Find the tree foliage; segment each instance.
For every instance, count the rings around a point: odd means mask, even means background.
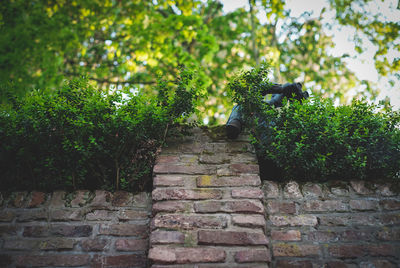
[[[31,89],[58,88],[63,80],[86,75],[94,84],[104,89],[111,86],[139,88],[156,95],[155,81],[160,75],[169,81],[174,81],[181,65],[198,68],[201,81],[208,91],[208,99],[203,99],[202,117],[207,117],[211,124],[224,121],[223,115],[228,113],[232,105],[225,92],[225,81],[237,71],[266,60],[272,64],[275,82],[301,82],[317,96],[333,97],[345,102],[351,89],[360,86],[373,98],[378,91],[370,81],[361,81],[346,67],[345,56],[337,57],[330,53],[334,46],[331,36],[326,34],[327,25],[323,23],[324,11],[318,18],[306,13],[297,18],[292,16],[284,1],[249,0],[250,10],[238,8],[228,13],[223,13],[223,5],[219,1],[181,0],[157,0],[151,1],[129,0],[57,0],[7,0],[0,5],[0,88],[8,87],[11,82],[15,91],[24,92]],[[363,13],[362,9],[370,0],[330,0],[330,6],[336,13],[336,20],[332,22],[357,28],[356,49],[362,53],[361,36],[366,35],[378,48],[375,58],[376,67],[382,76],[399,71],[399,59],[389,63],[385,56],[392,50],[399,51],[399,22],[384,22],[379,16]]]
[[[381,112],[376,105],[371,105],[364,101],[355,100],[349,105],[334,106],[331,100],[315,98],[303,102],[295,101],[286,102],[281,108],[277,109],[269,106],[264,102],[261,94],[260,83],[268,82],[268,70],[264,65],[260,68],[244,72],[231,80],[228,86],[231,92],[232,99],[240,105],[246,118],[247,126],[251,131],[260,161],[260,169],[266,171],[260,176],[270,179],[290,179],[319,181],[332,179],[337,180],[366,179],[374,180],[378,179],[400,179],[400,111],[395,112],[390,109]],[[266,166],[281,170],[281,172],[271,169],[264,170]]]

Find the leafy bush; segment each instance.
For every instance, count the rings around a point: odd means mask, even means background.
[[[182,122],[195,110],[195,101],[201,95],[195,74],[184,70],[174,85],[161,81],[157,87],[158,95],[153,97],[142,94],[135,94],[127,90],[101,91],[90,86],[86,80],[73,80],[57,91],[46,91],[36,90],[23,99],[10,98],[11,105],[3,105],[0,114],[0,135],[1,143],[0,154],[1,190],[28,189],[40,189],[45,190],[83,188],[88,189],[123,189],[139,192],[151,184],[151,173],[157,149],[161,146],[169,127],[174,124]]]
[[[391,179],[400,177],[400,112],[389,109],[379,111],[379,106],[369,104],[365,101],[354,100],[351,105],[347,105],[335,107],[331,100],[312,98],[302,103],[290,100],[285,102],[282,108],[273,108],[266,105],[261,94],[260,82],[267,82],[268,68],[264,66],[242,73],[233,79],[228,86],[233,100],[242,106],[243,112],[247,118],[248,126],[253,134],[253,138],[261,163],[277,167],[281,171],[266,170],[264,176],[280,174],[285,179],[310,180],[347,179]]]

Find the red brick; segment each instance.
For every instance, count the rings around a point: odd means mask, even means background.
[[[133,194],[125,191],[118,191],[113,194],[111,204],[112,202],[112,206],[119,207],[124,207],[131,206],[133,202]]]
[[[268,241],[267,237],[263,234],[259,233],[254,233],[235,231],[211,231],[199,230],[198,235],[198,243],[205,245],[267,245]]]
[[[237,252],[236,252],[234,257],[236,262],[238,263],[242,263],[261,262],[269,262],[271,261],[271,257],[269,251],[266,249],[253,249],[249,250],[245,250]]]
[[[258,199],[263,199],[264,197],[264,195],[261,189],[233,189],[231,193],[233,199],[234,198],[241,198]]]
[[[272,231],[271,232],[271,236],[272,240],[289,241],[300,241],[301,239],[301,234],[299,230],[295,230],[279,231],[274,230]]]
[[[374,233],[369,230],[363,231],[354,229],[350,229],[344,231],[336,232],[340,241],[370,241],[374,240]]]
[[[339,261],[330,261],[326,263],[326,267],[329,268],[348,268],[351,266],[348,266],[345,262]]]
[[[0,225],[0,237],[5,236],[13,236],[17,235],[17,232],[21,229],[15,226],[7,225]]]
[[[61,254],[55,255],[53,254],[49,255],[24,255],[15,256],[15,262],[18,267],[35,267],[52,266],[61,267],[80,266],[84,266],[88,265],[90,260],[90,256],[82,254],[83,255],[73,254]]]
[[[115,249],[118,251],[144,251],[148,249],[148,240],[138,239],[117,239],[115,242]]]
[[[151,244],[180,244],[184,243],[185,237],[185,236],[182,232],[176,231],[155,231],[151,233],[150,240]]]
[[[147,211],[128,210],[122,209],[118,211],[118,219],[122,221],[127,220],[140,220],[147,219],[149,216]]]
[[[27,192],[16,192],[12,193],[12,196],[10,200],[10,205],[16,208],[22,208],[26,207],[27,199]]]
[[[120,236],[136,236],[144,238],[147,237],[148,233],[148,228],[146,225],[124,224],[101,224],[99,228],[99,234],[105,235]]]
[[[157,157],[156,162],[157,164],[162,163],[175,163],[179,162],[179,156],[173,155],[161,155]]]
[[[312,201],[307,201],[303,204],[302,209],[308,212],[314,212],[335,211],[348,211],[348,207],[347,204],[343,203],[342,201],[336,200],[328,200],[324,201],[314,200]]]
[[[223,249],[213,248],[173,248],[155,247],[149,250],[149,258],[157,263],[176,263],[180,264],[191,263],[197,263],[206,262],[211,263],[224,262],[226,258],[226,254]]]
[[[15,250],[56,250],[69,249],[73,249],[74,245],[76,241],[71,239],[55,238],[48,238],[50,239],[34,240],[22,239],[8,240],[4,241],[4,249]]]
[[[275,198],[279,197],[279,188],[277,183],[276,182],[268,181],[264,181],[263,185],[263,189],[266,198]]]
[[[383,229],[377,233],[377,235],[378,239],[383,240],[390,241],[394,241],[399,240],[400,242],[400,229],[391,229],[385,228]]]
[[[153,190],[152,194],[153,200],[157,201],[164,200],[189,200],[212,199],[221,199],[222,197],[222,191],[218,190],[208,189],[196,189],[192,190],[184,189],[162,189],[158,188],[158,189]]]
[[[273,253],[274,257],[299,257],[312,256],[316,256],[320,255],[321,252],[319,246],[315,245],[293,244],[287,244],[282,243],[278,244],[274,244],[273,247]]]
[[[217,153],[215,154],[202,154],[199,159],[199,163],[206,164],[221,164],[230,163],[232,156],[228,155],[230,154],[222,153]]]
[[[16,216],[14,212],[7,210],[2,210],[0,214],[0,222],[11,222],[15,217]]]
[[[272,224],[276,226],[316,226],[318,223],[317,217],[313,215],[298,215],[296,216],[270,216],[269,218]]]
[[[46,196],[45,193],[36,191],[35,191],[31,193],[31,195],[30,200],[28,206],[30,208],[34,208],[39,206],[43,204],[45,201]]]
[[[383,200],[379,202],[381,203],[379,204],[384,208],[382,209],[389,210],[400,210],[400,201],[398,200]]]
[[[91,207],[102,208],[106,208],[111,206],[112,195],[110,192],[102,190],[96,190],[95,193],[95,195],[91,203],[90,204]]]
[[[234,225],[246,227],[265,227],[266,223],[264,216],[260,215],[233,215],[232,218],[232,222]]]
[[[376,210],[378,206],[378,202],[377,201],[365,200],[350,200],[349,204],[351,209],[363,211],[368,210]]]
[[[288,183],[287,183],[284,188],[283,194],[285,198],[294,198],[296,199],[304,197],[300,191],[299,186],[297,182],[292,181]]]
[[[257,163],[258,161],[256,155],[253,153],[242,153],[240,154],[234,154],[230,156],[230,159],[231,163]]]
[[[40,209],[32,209],[20,211],[18,212],[20,213],[17,218],[17,221],[20,222],[36,221],[47,220],[48,214],[46,209],[42,208]]]
[[[296,212],[296,206],[295,202],[281,201],[267,201],[267,210],[269,214],[295,214]]]
[[[218,229],[225,228],[227,225],[227,219],[222,216],[214,216],[192,215],[170,214],[165,215],[156,215],[154,219],[153,218],[155,228],[183,229],[186,230],[201,228],[205,228]]]
[[[211,166],[203,165],[187,165],[189,164],[183,165],[161,164],[155,164],[153,172],[156,174],[186,174],[190,175],[211,174],[215,173],[216,171],[215,167]]]
[[[242,200],[240,201],[208,201],[196,202],[194,206],[195,211],[199,213],[205,213],[226,212],[249,213],[255,213],[264,214],[264,207],[262,203],[258,200]]]
[[[367,254],[367,253],[364,246],[360,245],[333,245],[328,248],[328,251],[331,256],[341,258],[354,258],[361,257]]]
[[[97,268],[107,268],[116,267],[120,268],[125,267],[146,267],[147,262],[147,258],[146,254],[130,254],[128,255],[116,255],[112,256],[100,255],[95,255],[93,259],[92,264],[90,267]]]
[[[241,174],[243,175],[232,177],[221,177],[206,175],[199,176],[197,179],[197,186],[200,187],[232,187],[255,186],[259,186],[261,183],[260,177],[257,175],[251,175]]]
[[[116,218],[116,211],[102,210],[95,210],[86,215],[86,220],[91,221],[108,221],[112,220]]]
[[[153,203],[152,213],[165,212],[182,212],[187,211],[187,212],[192,210],[193,204],[192,202],[174,201],[164,201],[160,202],[157,202]]]
[[[398,257],[398,253],[400,252],[400,247],[399,245],[391,244],[377,244],[373,245],[367,245],[366,247],[368,251],[371,256],[387,256]]]
[[[80,209],[58,209],[56,210],[51,210],[50,213],[50,217],[52,221],[81,221],[83,218],[83,211]]]
[[[284,268],[313,268],[313,263],[312,265],[311,261],[305,260],[307,261],[291,260],[277,260],[276,265],[275,267]]]
[[[103,251],[106,249],[109,239],[102,239],[97,238],[93,239],[87,239],[82,241],[81,243],[81,247],[83,251]]]
[[[49,206],[51,207],[58,208],[65,207],[65,199],[66,192],[64,191],[54,191],[52,195]]]
[[[172,175],[157,175],[153,180],[153,185],[156,186],[184,186],[184,177],[180,176]]]
[[[318,243],[326,242],[330,242],[337,241],[338,239],[338,234],[332,231],[312,231],[307,234],[307,240],[311,241],[320,242]]]
[[[399,225],[400,223],[400,214],[385,214],[380,216],[379,217],[379,221],[384,225]]]
[[[93,227],[89,225],[74,225],[56,224],[58,225],[44,226],[26,226],[24,229],[23,236],[28,237],[39,237],[52,236],[75,237],[87,237],[91,235]]]
[[[81,207],[87,204],[87,202],[91,199],[91,195],[89,191],[84,190],[80,190],[75,192],[75,197],[71,202],[71,207]]]

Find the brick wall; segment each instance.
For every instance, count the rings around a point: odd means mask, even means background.
[[[334,182],[321,184],[313,183],[304,183],[300,185],[295,182],[277,184],[271,181],[264,181],[263,186],[266,210],[268,215],[267,228],[267,233],[271,242],[273,267],[330,267],[393,268],[400,267],[400,195],[395,191],[398,185],[383,183],[365,183],[361,181],[343,182]]]
[[[147,267],[148,231],[151,203],[149,194],[143,193],[136,195],[126,192],[117,192],[113,194],[105,191],[79,191],[72,193],[60,192],[49,194],[38,192],[17,192],[10,195],[0,194],[0,267]]]
[[[165,268],[225,268],[236,267],[259,268],[263,267],[348,268],[391,268],[400,267],[400,203],[399,184],[351,182],[310,183],[261,181],[254,151],[245,135],[234,141],[226,141],[223,128],[211,129],[195,129],[192,136],[170,139],[160,156],[154,169],[154,189],[152,193],[141,193],[137,195],[121,191],[113,194],[105,191],[80,191],[69,193],[60,191],[49,194],[38,192],[19,192],[8,195],[0,193],[0,267],[142,267]]]

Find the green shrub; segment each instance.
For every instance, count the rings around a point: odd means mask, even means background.
[[[354,179],[387,179],[400,178],[400,112],[389,109],[379,110],[378,106],[369,104],[365,101],[354,100],[351,105],[347,105],[335,107],[331,100],[312,98],[302,103],[295,101],[285,102],[283,107],[277,109],[268,106],[264,103],[259,86],[261,82],[267,82],[268,68],[263,67],[242,73],[231,81],[228,86],[234,101],[241,105],[248,122],[247,126],[253,134],[253,139],[259,155],[259,159],[266,160],[260,162],[265,163],[271,162],[280,169],[283,179],[316,180],[341,179],[345,180]]]
[[[0,154],[1,190],[32,189],[50,190],[59,189],[122,189],[134,191],[140,191],[151,185],[151,173],[157,149],[161,146],[169,127],[174,124],[183,122],[195,109],[195,102],[200,93],[195,74],[188,71],[182,71],[179,80],[173,85],[161,81],[157,87],[158,95],[153,97],[142,94],[135,94],[127,90],[101,91],[92,87],[84,80],[73,80],[57,91],[33,91],[23,99],[10,98],[11,105],[3,105],[0,114],[0,133],[1,145]]]

